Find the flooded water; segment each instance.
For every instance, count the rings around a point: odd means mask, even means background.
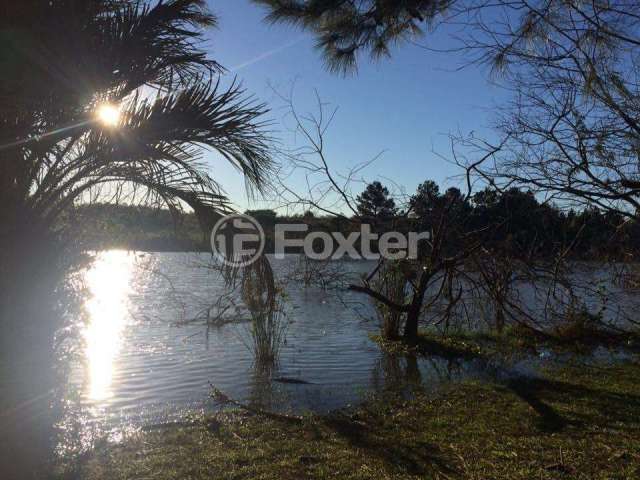
[[[383,355],[368,336],[378,328],[373,310],[361,296],[349,294],[338,300],[330,293],[318,288],[287,287],[285,340],[275,369],[265,372],[254,364],[250,343],[250,327],[242,313],[232,322],[219,327],[207,325],[201,314],[225,292],[224,284],[217,272],[209,268],[210,255],[165,253],[143,254],[113,251],[98,254],[93,264],[77,281],[86,289],[85,316],[77,319],[76,336],[67,342],[75,347],[79,336],[82,346],[72,355],[64,355],[61,361],[66,362],[68,381],[62,394],[66,411],[59,426],[87,444],[106,433],[116,436],[129,428],[180,420],[188,413],[211,411],[219,407],[209,396],[212,384],[242,402],[258,402],[266,407],[282,411],[327,411],[360,401],[384,375]],[[281,277],[290,272],[297,258],[273,262],[275,273]],[[283,383],[272,379],[300,380],[306,383]],[[352,264],[353,271],[366,270],[367,265]]]
[[[342,292],[339,298],[330,291],[289,282],[286,287],[287,329],[278,364],[272,371],[265,371],[254,364],[250,343],[249,325],[240,309],[232,322],[217,327],[205,325],[206,312],[226,290],[218,272],[210,268],[211,255],[190,253],[141,253],[110,251],[98,253],[89,267],[75,276],[73,282],[82,299],[82,313],[70,311],[66,329],[59,334],[61,345],[57,366],[63,380],[45,399],[43,410],[56,405],[55,439],[58,454],[82,451],[105,437],[116,441],[125,433],[142,427],[183,420],[190,415],[217,410],[219,406],[209,397],[212,384],[238,401],[258,403],[276,411],[323,412],[357,403],[369,394],[412,387],[433,388],[442,383],[469,378],[498,378],[519,374],[531,375],[550,355],[523,356],[510,362],[491,363],[484,360],[459,361],[435,357],[418,359],[384,354],[369,337],[380,330],[377,318],[368,300],[359,294]],[[296,267],[297,256],[272,262],[277,276],[282,279]],[[342,267],[352,276],[367,271],[370,265],[351,261]],[[598,355],[611,359],[623,354],[600,351]],[[295,380],[302,383],[282,383],[282,379]]]

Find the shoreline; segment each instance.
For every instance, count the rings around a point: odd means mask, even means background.
[[[502,384],[471,382],[449,385],[437,394],[418,393],[410,401],[396,394],[376,398],[350,410],[340,410],[327,415],[307,415],[299,422],[292,422],[236,411],[201,417],[191,425],[168,426],[160,430],[136,433],[116,445],[98,447],[57,478],[81,478],[91,480],[106,478],[152,478],[157,479],[192,478],[266,479],[331,478],[505,478],[637,478],[640,469],[640,367],[637,359],[613,366],[574,364],[546,370],[537,378],[522,379]]]

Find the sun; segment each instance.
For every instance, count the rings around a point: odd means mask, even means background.
[[[120,121],[121,115],[119,108],[109,103],[106,103],[99,106],[97,110],[97,117],[100,123],[108,127],[117,127]]]

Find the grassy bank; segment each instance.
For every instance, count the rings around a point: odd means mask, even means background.
[[[507,328],[503,333],[472,332],[443,335],[437,332],[423,330],[416,341],[409,344],[401,340],[385,340],[379,335],[372,335],[371,339],[380,345],[384,351],[394,354],[414,354],[422,356],[436,355],[440,357],[467,360],[480,357],[507,357],[514,354],[518,355],[529,354],[537,355],[542,351],[551,351],[557,353],[580,354],[590,355],[596,348],[623,349],[629,352],[640,353],[640,331],[613,331],[598,325],[587,328],[570,326],[544,332],[518,327]]]
[[[408,478],[546,479],[569,478],[640,478],[640,364],[629,363],[610,367],[571,366],[546,372],[540,380],[512,381],[505,385],[467,384],[453,385],[436,396],[421,395],[409,401],[398,399],[375,400],[353,412],[309,417],[300,422],[276,420],[237,413],[203,420],[192,426],[170,428],[137,434],[120,445],[102,448],[91,454],[78,469],[79,479],[202,479],[206,478],[249,479],[351,478],[355,479]]]

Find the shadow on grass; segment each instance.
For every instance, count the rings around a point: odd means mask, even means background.
[[[623,366],[606,369],[573,366],[563,370],[563,379],[517,377],[497,384],[481,385],[470,384],[464,394],[456,393],[451,397],[444,393],[445,408],[412,406],[403,399],[374,403],[351,414],[339,412],[320,419],[321,428],[328,428],[366,456],[381,460],[390,475],[405,474],[424,476],[464,478],[464,468],[451,452],[447,442],[456,442],[457,448],[464,450],[467,444],[477,444],[479,434],[491,436],[490,444],[501,445],[505,437],[517,442],[517,438],[542,435],[568,445],[594,432],[610,434],[617,431],[640,432],[640,394],[631,375],[632,370]],[[518,399],[530,406],[530,414],[518,407]],[[539,461],[539,453],[532,452],[532,461]],[[450,423],[451,418],[458,418],[460,423]],[[544,463],[541,468],[552,468]],[[436,400],[434,405],[442,405]]]
[[[538,426],[542,431],[551,433],[563,430],[567,424],[567,420],[557,413],[555,409],[540,399],[540,391],[536,386],[536,382],[529,378],[525,377],[520,377],[508,381],[505,386],[532,408],[539,416]]]
[[[420,336],[412,345],[418,354],[425,356],[436,356],[447,360],[466,361],[482,358],[485,357],[480,353],[475,351],[470,348],[461,347],[453,344],[448,344],[434,340],[426,336]]]
[[[636,418],[640,408],[640,395],[625,393],[619,393],[607,388],[596,388],[555,380],[532,378],[518,378],[508,382],[507,387],[539,414],[541,419],[539,426],[543,431],[558,431],[570,425],[577,428],[602,427],[610,427],[615,423],[627,423],[635,419],[640,429],[640,421]],[[562,409],[562,415],[557,412]]]
[[[540,429],[546,432],[556,432],[562,430],[566,425],[566,420],[560,415],[548,404],[543,401],[540,397],[539,380],[535,380],[529,377],[520,376],[508,380],[503,384],[512,392],[531,407],[539,416],[539,425]],[[419,352],[423,355],[434,355],[450,361],[466,361],[477,360],[486,362],[487,358],[483,355],[470,349],[464,348],[454,345],[444,344],[421,335],[416,345]]]
[[[390,426],[382,414],[369,412],[363,420],[358,415],[354,418],[343,414],[334,414],[323,419],[322,423],[347,441],[352,447],[366,451],[367,457],[375,457],[382,461],[390,473],[406,472],[412,475],[425,475],[437,473],[452,474],[458,473],[454,468],[450,466],[439,446],[433,443],[417,440],[410,430],[404,424],[401,438],[389,431]],[[387,435],[395,435],[391,440]]]
[[[536,415],[534,423],[540,432],[549,433],[560,432],[570,425],[581,430],[591,426],[606,427],[615,422],[629,422],[640,410],[640,396],[629,394],[616,393],[614,386],[607,384],[597,385],[597,388],[589,386],[589,381],[597,378],[599,368],[592,365],[564,367],[575,373],[574,378],[581,378],[581,383],[571,383],[571,375],[566,382],[547,378],[516,375],[507,367],[502,367],[475,346],[474,342],[463,339],[438,339],[422,334],[417,341],[409,345],[402,343],[412,351],[425,358],[436,357],[458,364],[472,361],[479,365],[485,365],[484,370],[495,378],[486,383],[504,387],[528,405]],[[618,346],[620,340],[609,335],[608,339]],[[592,345],[603,345],[605,338],[601,337]],[[586,380],[587,384],[581,384]]]

